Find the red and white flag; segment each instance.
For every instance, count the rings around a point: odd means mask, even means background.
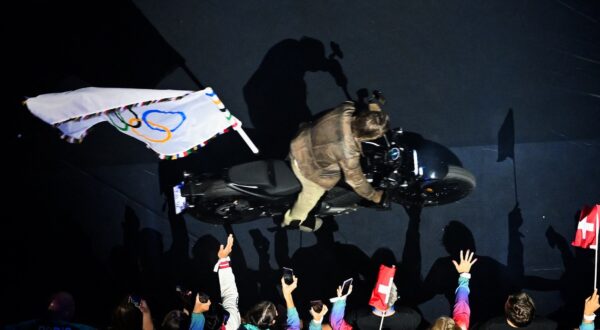
[[[571,244],[576,247],[596,249],[597,247],[597,239],[596,235],[597,231],[596,227],[600,219],[600,205],[596,205],[592,207],[584,206],[580,214],[580,220],[578,223],[575,239]]]
[[[391,293],[393,284],[393,279],[396,271],[396,267],[388,267],[384,265],[380,265],[378,278],[369,301],[369,305],[373,306],[379,310],[385,311],[389,308],[388,304],[390,300]]]

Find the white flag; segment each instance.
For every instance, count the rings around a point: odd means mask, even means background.
[[[239,132],[251,149],[257,154],[257,149],[241,128],[241,122],[231,114],[211,88],[195,92],[190,91],[101,88],[90,87],[63,93],[44,94],[36,97],[27,99],[26,104],[32,113],[49,124],[53,124],[62,131],[64,137],[71,141],[83,139],[89,128],[98,123],[108,121],[120,131],[141,141],[158,153],[161,158],[178,158],[186,156],[195,149],[204,145],[213,137],[232,128]]]

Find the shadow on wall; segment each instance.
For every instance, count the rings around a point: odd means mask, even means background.
[[[10,19],[20,23],[19,28],[11,31],[17,57],[15,58],[22,83],[21,90],[28,95],[51,92],[56,87],[56,83],[69,76],[74,76],[85,83],[99,87],[152,88],[168,74],[178,67],[184,65],[184,59],[171,47],[131,1],[123,1],[107,3],[98,1],[82,3],[73,1],[59,2],[38,2],[26,1],[16,3]]]
[[[245,85],[243,90],[251,121],[258,133],[257,142],[264,158],[285,158],[289,149],[289,143],[296,133],[301,123],[311,121],[312,114],[307,104],[307,88],[304,77],[307,72],[328,72],[335,80],[337,85],[341,87],[348,98],[347,85],[347,79],[337,58],[343,56],[337,44],[331,42],[332,54],[327,57],[324,44],[319,40],[303,36],[300,40],[290,39],[283,40],[272,47],[265,56],[260,66]]]
[[[61,92],[86,87],[153,88],[167,75],[179,67],[186,69],[184,60],[167,42],[130,0],[110,2],[94,1],[84,3],[75,1],[27,1],[17,2],[6,19],[5,24],[13,27],[7,35],[9,39],[7,44],[11,45],[9,64],[12,68],[9,74],[16,74],[10,80],[15,93],[11,95],[10,106],[14,111],[16,125],[10,125],[9,129],[17,131],[12,136],[20,136],[15,145],[18,150],[30,150],[39,134],[41,122],[27,111],[21,104],[24,98],[46,93]],[[133,148],[139,143],[110,132],[103,131],[101,126],[86,140],[84,151],[75,158],[96,165],[100,162],[122,163],[127,162],[139,162],[142,155],[130,152],[124,146],[131,144]],[[46,139],[48,135],[58,140],[59,132],[49,126],[43,132]],[[148,152],[147,161],[156,159],[156,155]],[[68,151],[79,151],[83,148],[71,147]],[[60,148],[68,144],[61,141]],[[96,136],[100,142],[95,144]]]

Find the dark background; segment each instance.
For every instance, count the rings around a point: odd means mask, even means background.
[[[77,320],[99,326],[107,325],[111,310],[128,291],[147,295],[157,320],[170,305],[170,292],[176,282],[199,286],[218,296],[211,268],[218,244],[225,241],[226,229],[190,218],[169,216],[165,193],[183,169],[199,170],[233,164],[251,156],[247,148],[235,133],[223,136],[194,156],[170,163],[160,162],[149,148],[102,123],[80,145],[71,145],[59,139],[58,131],[34,117],[20,103],[24,97],[91,86],[195,90],[210,85],[255,138],[265,156],[282,156],[298,123],[345,100],[362,88],[379,89],[385,93],[393,126],[418,133],[451,149],[477,179],[477,190],[459,203],[424,210],[410,218],[400,205],[385,213],[366,209],[340,218],[320,235],[276,231],[270,218],[233,226],[238,245],[232,257],[241,292],[242,310],[262,298],[280,300],[274,285],[281,266],[293,265],[300,278],[298,299],[302,302],[315,292],[324,298],[335,295],[335,282],[351,274],[361,285],[352,304],[364,306],[379,261],[401,265],[397,280],[404,302],[418,305],[427,320],[451,313],[446,299],[428,290],[452,291],[456,280],[441,239],[446,225],[456,219],[460,230],[475,246],[481,261],[475,268],[471,296],[475,319],[496,311],[508,291],[524,288],[534,297],[540,314],[552,316],[567,325],[579,322],[583,299],[593,287],[593,252],[571,249],[577,212],[584,205],[600,202],[600,4],[593,1],[250,1],[157,1],[23,2],[5,14],[5,51],[9,104],[4,108],[9,134],[9,148],[4,157],[6,201],[2,227],[2,302],[1,325],[35,317],[43,309],[52,291],[69,290],[77,300]],[[510,108],[514,114],[516,183],[511,158],[498,163],[498,132]],[[332,41],[339,47],[338,56],[332,57]],[[299,306],[304,317],[307,306]]]

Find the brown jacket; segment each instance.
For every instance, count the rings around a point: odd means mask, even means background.
[[[353,102],[347,101],[322,117],[318,121],[302,129],[292,141],[290,153],[292,161],[296,160],[298,166],[304,177],[328,190],[335,186],[341,177],[342,170],[346,181],[361,197],[371,200],[375,197],[375,189],[367,182],[360,165],[361,148],[360,143],[354,137],[351,130],[351,124],[355,108]]]

